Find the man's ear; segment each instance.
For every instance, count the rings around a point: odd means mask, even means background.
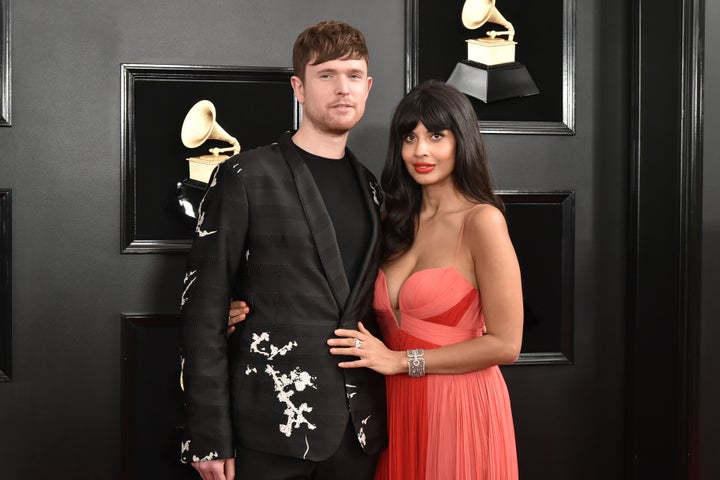
[[[292,76],[290,80],[295,96],[301,105],[304,101],[304,86],[302,80],[296,76]]]

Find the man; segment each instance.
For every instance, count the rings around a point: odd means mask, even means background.
[[[283,135],[277,143],[231,157],[216,169],[199,209],[195,240],[188,259],[181,309],[183,381],[187,416],[181,459],[193,465],[203,479],[284,479],[372,479],[377,455],[387,444],[384,378],[368,369],[341,370],[325,344],[336,328],[356,328],[359,320],[375,334],[379,333],[372,307],[373,287],[377,271],[380,189],[374,176],[345,148],[350,131],[362,117],[373,79],[368,76],[368,52],[363,34],[346,23],[329,21],[313,25],[300,34],[294,46],[292,88],[304,111],[298,132]],[[228,303],[233,292],[251,306],[249,316],[227,337]]]

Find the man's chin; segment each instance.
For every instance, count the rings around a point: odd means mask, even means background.
[[[328,128],[324,130],[328,135],[337,136],[342,136],[347,135],[350,131],[352,129],[344,128]]]
[[[335,122],[326,124],[324,129],[323,129],[326,133],[331,134],[336,136],[340,136],[348,134],[357,124],[358,120],[343,122]]]

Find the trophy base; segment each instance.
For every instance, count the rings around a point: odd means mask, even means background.
[[[511,41],[501,38],[480,38],[476,39],[470,39],[466,40],[468,49],[467,60],[486,65],[496,65],[515,62],[515,49],[517,42]]]
[[[177,184],[175,192],[176,205],[179,212],[184,215],[192,219],[197,219],[199,206],[207,188],[207,183],[188,178]]]
[[[207,184],[210,180],[212,173],[217,166],[228,158],[230,158],[226,155],[205,155],[198,157],[190,157],[186,159],[189,163],[189,178]]]
[[[457,64],[446,83],[455,87],[464,93],[487,103],[505,99],[534,95],[540,92],[524,65],[516,62],[494,65],[486,65],[468,60],[463,60]]]

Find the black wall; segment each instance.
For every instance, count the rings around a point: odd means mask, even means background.
[[[12,1],[12,127],[0,129],[0,188],[13,188],[13,382],[0,384],[0,475],[3,479],[40,478],[76,479],[119,478],[125,461],[122,455],[121,315],[132,313],[174,313],[178,309],[184,262],[182,254],[120,254],[121,154],[120,64],[127,63],[177,64],[181,65],[290,66],[291,45],[302,28],[324,18],[344,19],[358,27],[368,36],[374,84],[365,118],[351,136],[350,147],[378,174],[383,160],[389,116],[405,89],[405,1],[334,1],[220,0],[202,3],[189,0],[66,0],[62,2]],[[498,189],[572,190],[576,191],[574,361],[571,366],[515,366],[504,369],[513,402],[522,479],[616,479],[625,474],[624,405],[626,297],[627,191],[630,156],[630,9],[624,0],[576,0],[576,134],[572,136],[532,135],[486,135]],[[706,149],[705,247],[710,259],[704,266],[703,328],[714,336],[703,336],[703,374],[716,373],[717,358],[712,356],[719,332],[712,322],[720,309],[712,290],[718,279],[718,226],[717,170],[716,139],[707,134]],[[717,424],[717,388],[704,381],[703,412]],[[717,59],[708,54],[708,77],[717,79]],[[706,428],[702,440],[717,440],[717,429]],[[717,126],[717,113],[708,107],[708,123]],[[710,471],[718,466],[709,454],[703,468]],[[709,9],[708,22],[720,23],[718,12]]]

